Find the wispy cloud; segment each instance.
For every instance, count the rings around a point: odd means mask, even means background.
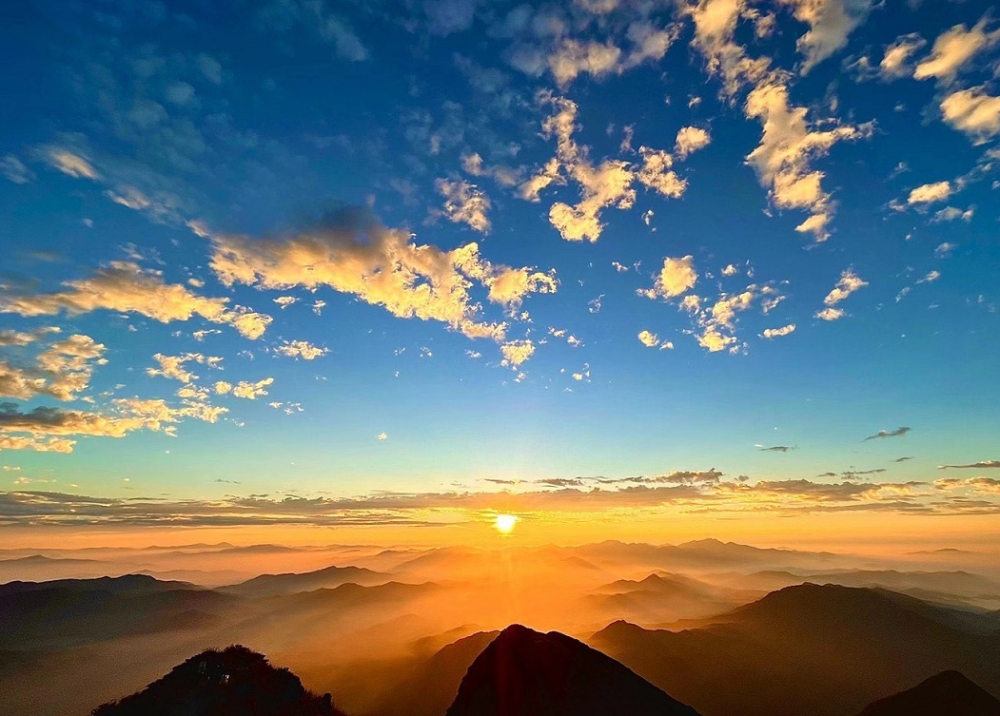
[[[938,469],[1000,469],[1000,460],[986,460],[973,463],[958,465],[944,465],[938,466]]]
[[[876,433],[865,438],[863,441],[868,441],[876,439],[881,439],[897,437],[902,437],[911,431],[910,427],[902,426],[894,430],[889,431],[885,430],[880,430]]]

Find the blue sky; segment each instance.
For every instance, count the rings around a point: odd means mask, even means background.
[[[405,492],[446,508],[457,494],[488,492],[617,492],[621,483],[572,479],[644,477],[652,508],[695,497],[655,491],[689,487],[729,506],[721,485],[759,487],[778,509],[838,507],[948,513],[996,509],[1000,486],[993,476],[1000,425],[997,192],[1000,175],[1000,23],[985,2],[579,0],[532,5],[471,0],[331,3],[320,0],[265,2],[42,2],[4,9],[0,89],[0,268],[0,454],[9,524],[50,520],[77,495],[96,495],[119,507],[139,495],[165,500],[317,499],[324,517],[350,513],[341,498]]]

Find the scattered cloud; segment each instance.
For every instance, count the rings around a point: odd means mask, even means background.
[[[938,466],[938,469],[1000,469],[1000,460],[985,460],[973,463],[957,465],[944,465]]]
[[[957,25],[941,34],[935,41],[929,55],[916,66],[913,75],[916,79],[936,79],[945,84],[951,83],[962,67],[980,51],[997,43],[1000,38],[1000,31],[986,32],[987,19],[983,18],[978,24],[969,30],[963,25]]]
[[[789,324],[779,328],[770,329],[765,329],[761,335],[766,339],[770,339],[789,335],[796,330],[795,324]]]
[[[661,298],[666,299],[678,297],[690,290],[697,284],[698,274],[693,265],[693,256],[689,255],[678,258],[667,257],[660,272],[656,277],[653,288],[638,291],[641,295],[651,299]]]
[[[98,181],[102,177],[85,157],[66,149],[57,147],[49,147],[44,153],[45,158],[52,167],[69,176],[76,178],[81,178]]]
[[[987,94],[983,86],[954,92],[943,99],[940,106],[944,121],[957,130],[966,134],[978,144],[984,143],[1000,133],[1000,97]]]
[[[291,341],[285,341],[280,345],[274,348],[275,353],[283,356],[306,360],[310,361],[327,354],[330,350],[324,347],[320,348],[304,340],[293,340]]]
[[[868,283],[859,277],[851,267],[843,271],[835,287],[824,299],[825,307],[814,315],[822,320],[831,321],[839,319],[845,315],[844,309],[834,307],[856,291],[868,285]]]
[[[52,340],[31,356],[18,360],[13,350],[21,355],[27,346],[35,347],[35,343],[48,334],[58,336],[59,330],[51,326],[29,333],[6,331],[0,332],[0,397],[29,400],[43,395],[62,401],[71,401],[87,390],[95,367],[107,363],[103,356],[106,347],[83,334],[73,334],[62,340]]]
[[[699,127],[687,126],[678,131],[675,142],[675,151],[679,159],[684,160],[691,154],[709,145],[711,141],[711,137],[708,131]]]
[[[922,185],[912,190],[908,196],[907,203],[911,205],[920,204],[926,204],[938,202],[946,200],[954,193],[954,189],[949,181],[941,181],[939,182]]]
[[[531,293],[553,293],[558,287],[554,274],[494,265],[480,257],[478,244],[471,243],[446,252],[433,246],[416,244],[408,231],[384,228],[370,213],[362,210],[339,211],[312,230],[276,238],[254,239],[244,236],[213,234],[211,266],[223,285],[245,284],[279,291],[297,287],[313,290],[324,285],[354,296],[367,303],[383,307],[396,317],[438,321],[470,338],[489,338],[502,344],[509,325],[501,321],[485,321],[481,316],[481,306],[469,294],[474,282],[487,288],[489,300],[512,312]]]
[[[540,102],[553,106],[554,112],[542,123],[543,137],[556,140],[556,155],[519,186],[518,192],[521,198],[531,201],[539,201],[540,192],[554,184],[561,185],[571,180],[579,186],[580,200],[575,206],[559,201],[552,204],[549,213],[550,222],[566,241],[598,241],[604,227],[600,217],[606,208],[631,209],[636,199],[634,183],[638,182],[668,198],[677,198],[686,191],[687,183],[673,171],[674,156],[664,151],[642,146],[637,150],[642,162],[634,164],[620,159],[607,159],[595,165],[590,157],[590,147],[578,145],[573,136],[577,128],[578,107],[575,102],[565,98],[542,93]]]
[[[892,431],[880,430],[876,433],[865,438],[864,441],[868,441],[876,439],[880,439],[898,437],[902,437],[912,430],[910,427],[900,427]]]
[[[274,383],[274,379],[269,377],[255,382],[241,381],[235,384],[231,390],[231,394],[235,397],[251,400],[268,395],[267,388]],[[218,392],[219,385],[217,382],[216,391]]]
[[[16,184],[26,184],[34,180],[35,176],[33,172],[17,157],[11,154],[8,154],[0,158],[0,171],[6,179]]]
[[[643,345],[650,348],[654,348],[660,346],[660,340],[657,335],[647,330],[639,331],[638,339]]]
[[[485,234],[490,231],[491,225],[488,215],[491,205],[489,198],[475,185],[463,180],[438,179],[435,184],[438,193],[446,199],[443,210],[438,213],[454,223],[463,223],[475,230]]]
[[[66,290],[48,293],[0,293],[0,312],[27,316],[56,315],[63,312],[74,315],[100,310],[139,314],[160,322],[187,321],[197,315],[213,323],[229,324],[245,337],[255,339],[262,335],[271,321],[270,317],[240,306],[228,308],[228,298],[208,298],[195,294],[182,284],[167,284],[159,272],[144,269],[132,262],[112,262],[89,278],[64,282]]]

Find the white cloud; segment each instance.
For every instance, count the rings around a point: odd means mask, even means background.
[[[794,324],[789,324],[779,328],[770,329],[764,329],[762,336],[767,339],[786,336],[795,331],[796,327]]]
[[[657,276],[653,288],[639,291],[640,294],[652,299],[659,298],[671,298],[680,296],[694,287],[698,278],[698,274],[693,265],[693,256],[689,255],[681,258],[664,258],[664,264],[660,272]]]
[[[846,315],[843,309],[834,307],[859,289],[869,284],[863,280],[849,267],[842,274],[836,285],[824,299],[825,308],[817,312],[814,316],[826,321],[835,321]]]
[[[954,92],[943,99],[940,106],[944,120],[954,128],[970,136],[977,143],[982,143],[1000,133],[1000,97],[986,94],[983,87],[979,87]]]
[[[277,354],[298,359],[312,360],[325,355],[329,352],[328,348],[320,348],[304,340],[293,340],[287,341],[273,349]]]
[[[858,127],[842,125],[823,131],[810,131],[806,120],[807,108],[790,106],[787,88],[780,84],[762,84],[750,92],[746,104],[746,116],[761,119],[764,130],[760,145],[747,156],[748,161],[757,171],[762,183],[770,188],[770,197],[776,206],[783,209],[802,209],[811,212],[811,216],[795,228],[798,232],[813,233],[817,242],[825,241],[830,234],[827,228],[835,207],[830,196],[820,185],[825,173],[811,168],[811,159],[825,155],[837,141],[864,138],[872,132],[868,125]]]
[[[868,283],[860,278],[850,267],[842,272],[841,276],[836,285],[824,299],[824,305],[831,307],[843,301],[859,289],[868,285]]]
[[[281,309],[285,309],[293,305],[299,300],[297,297],[289,296],[281,296],[274,299],[273,298],[273,302],[278,305]]]
[[[240,306],[229,308],[227,298],[207,298],[193,293],[181,284],[166,284],[159,272],[144,270],[135,263],[125,262],[113,262],[108,266],[101,268],[90,278],[65,282],[66,291],[52,293],[0,294],[0,313],[13,313],[25,316],[55,315],[64,311],[70,314],[79,314],[97,310],[108,310],[123,313],[137,313],[163,323],[191,320],[196,314],[213,323],[230,324],[244,336],[251,339],[259,338],[273,319]]]
[[[32,363],[26,366],[23,360],[16,361],[6,357],[0,352],[0,397],[28,400],[42,395],[65,401],[73,400],[81,393],[87,390],[95,365],[104,365],[107,361],[102,357],[106,347],[86,335],[74,334],[63,340],[53,341],[35,355]],[[29,334],[7,331],[0,334],[0,351],[7,347],[23,348],[49,333],[58,333],[57,329],[43,329]]]
[[[543,136],[556,139],[556,156],[519,186],[519,195],[525,200],[538,201],[540,192],[553,184],[565,184],[567,179],[573,180],[580,188],[580,200],[575,206],[559,201],[550,206],[549,219],[564,239],[571,241],[597,241],[605,227],[600,218],[603,210],[610,207],[629,210],[634,205],[636,194],[633,184],[637,181],[669,198],[676,198],[683,194],[688,184],[672,170],[673,158],[668,152],[643,146],[638,150],[642,160],[637,166],[619,159],[607,159],[596,165],[591,161],[589,147],[577,144],[573,137],[577,127],[578,106],[573,101],[543,93],[542,101],[552,104],[556,111],[543,122]]]
[[[933,221],[937,223],[950,221],[961,220],[968,222],[974,217],[975,211],[974,207],[965,210],[952,206],[948,206],[935,212]]]
[[[184,364],[193,362],[215,369],[221,369],[222,358],[215,356],[207,356],[197,353],[187,353],[176,356],[170,356],[158,353],[153,356],[160,368],[146,368],[146,374],[152,377],[158,376],[179,381],[185,383],[190,383],[199,378],[186,368]]]
[[[644,330],[638,333],[638,339],[644,346],[652,348],[656,347],[660,345],[660,340],[655,333],[653,333],[647,330]]]
[[[230,235],[213,235],[212,268],[225,286],[239,283],[280,290],[298,287],[313,289],[324,286],[352,295],[369,304],[381,306],[397,317],[439,321],[471,338],[488,338],[502,343],[509,325],[505,322],[490,322],[481,318],[482,307],[469,294],[474,282],[488,289],[488,299],[510,311],[533,292],[554,292],[558,285],[553,274],[492,264],[480,257],[478,244],[470,243],[447,252],[430,245],[417,245],[408,231],[386,229],[366,212],[348,211],[329,218],[329,223],[316,229],[284,237],[261,239]]]
[[[914,33],[900,37],[886,49],[884,56],[880,63],[880,74],[887,79],[893,79],[905,76],[913,73],[908,60],[926,44],[926,40]]]
[[[970,30],[963,25],[957,25],[940,35],[935,41],[930,55],[916,66],[913,76],[917,79],[937,79],[947,84],[954,80],[960,69],[980,51],[995,44],[1000,38],[1000,30],[989,33],[985,33],[986,17]]]
[[[825,321],[834,321],[840,319],[845,315],[845,311],[843,309],[835,308],[830,308],[828,307],[816,312],[815,316]]]
[[[531,340],[515,340],[500,345],[503,356],[502,365],[506,367],[510,367],[516,370],[520,365],[528,360],[535,353],[535,347]]]
[[[912,190],[908,196],[907,203],[911,205],[932,203],[946,200],[955,192],[950,182],[946,181],[939,182],[922,185]]]
[[[791,6],[796,19],[809,25],[810,29],[797,40],[798,50],[805,56],[801,69],[802,74],[806,74],[812,67],[832,55],[846,45],[848,35],[865,20],[871,6],[871,0],[779,0],[783,4]]]
[[[85,157],[65,149],[57,147],[50,147],[45,151],[45,156],[50,165],[66,175],[77,178],[84,178],[92,180],[100,180],[101,176]]]
[[[446,199],[443,210],[440,214],[444,216],[454,223],[463,223],[482,233],[488,233],[491,227],[490,221],[487,215],[491,207],[491,203],[488,197],[473,184],[462,180],[439,179],[434,183],[438,193]]]
[[[268,395],[266,388],[273,384],[274,379],[269,377],[255,382],[241,381],[231,388],[231,392],[234,397],[253,400],[259,397]],[[218,392],[219,385],[216,383],[216,392]]]

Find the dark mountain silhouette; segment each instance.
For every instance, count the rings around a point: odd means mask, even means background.
[[[299,679],[289,671],[271,666],[263,655],[237,645],[220,651],[210,650],[194,656],[176,667],[168,674],[141,691],[118,701],[102,705],[92,711],[92,716],[334,716],[341,713],[334,709],[329,695],[318,696],[306,690]]]
[[[200,588],[188,582],[159,580],[148,574],[129,574],[117,577],[101,577],[86,579],[63,579],[38,582],[14,581],[0,585],[0,598],[10,595],[38,591],[57,589],[75,592],[101,591],[121,595],[138,595],[142,594],[186,589],[192,591]]]
[[[86,580],[59,580],[47,583],[14,582],[0,587],[0,642],[12,649],[62,648],[97,641],[104,641],[127,635],[209,627],[218,623],[222,616],[241,601],[237,598],[178,582],[161,582],[146,575],[130,575],[123,577]]]
[[[931,677],[912,688],[874,702],[861,711],[857,716],[1000,716],[1000,701],[957,671],[946,671]]]
[[[592,637],[592,644],[661,688],[710,716],[840,716],[853,713],[888,691],[901,690],[932,673],[952,669],[960,670],[994,693],[1000,692],[1000,672],[994,666],[1000,658],[1000,636],[962,627],[965,616],[887,591],[806,584],[772,593],[757,601],[716,618],[715,623],[682,631],[648,630],[623,622],[614,623]]]
[[[238,584],[224,587],[219,591],[250,597],[264,597],[316,590],[322,588],[332,588],[349,583],[367,586],[384,583],[390,577],[368,569],[351,566],[342,567],[331,566],[320,570],[302,573],[263,574]]]
[[[543,634],[519,625],[512,625],[503,630],[474,661],[460,684],[455,700],[446,712],[446,716],[647,716],[698,716],[694,710],[670,697],[616,661],[576,640],[557,632]]]
[[[375,711],[381,716],[442,716],[455,699],[463,678],[471,665],[484,650],[501,632],[495,631],[474,633],[445,646],[428,658],[411,664],[409,673],[397,686],[385,692]]]

